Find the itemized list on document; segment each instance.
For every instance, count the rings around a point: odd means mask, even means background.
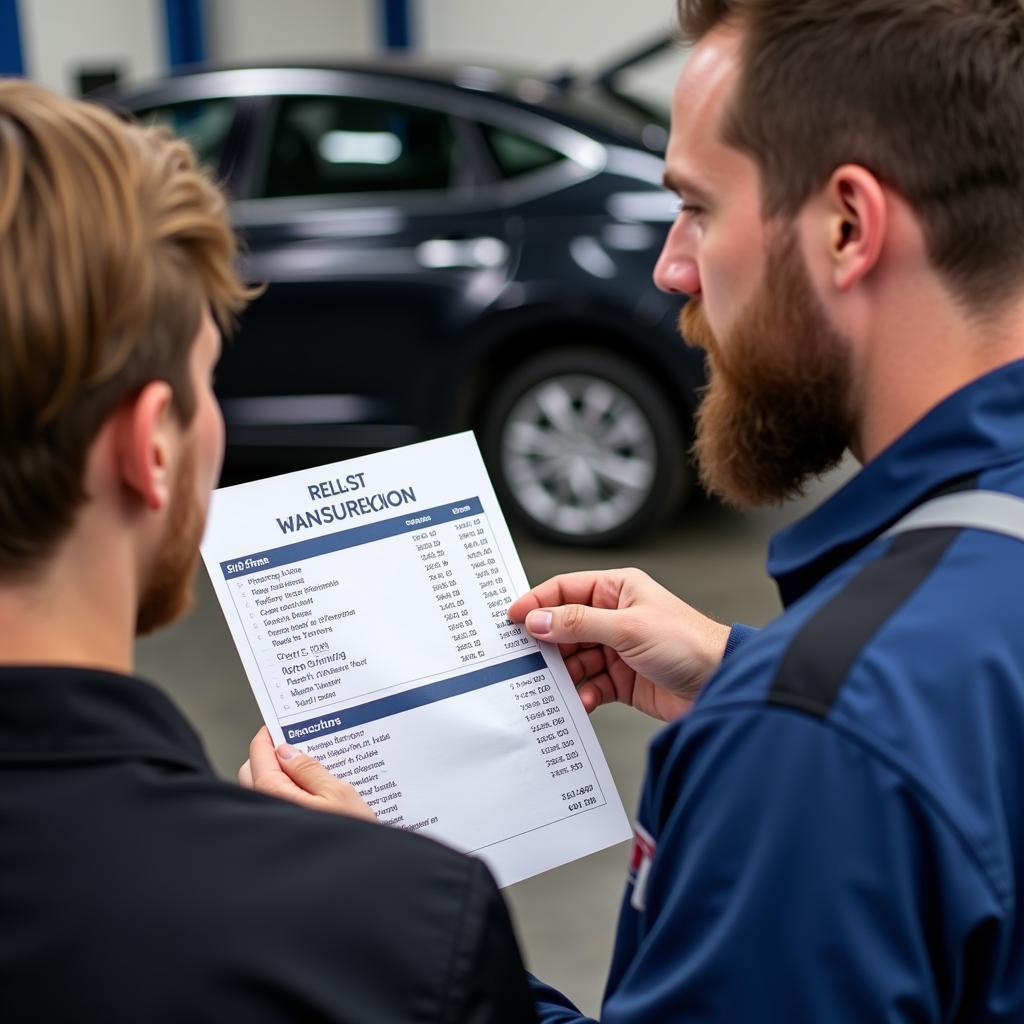
[[[539,645],[506,615],[508,605],[529,587],[472,435],[467,433],[215,492],[202,553],[257,701],[274,738],[302,748],[356,787],[384,824],[424,833],[486,860],[502,885],[514,882],[628,838],[629,828],[602,752],[556,649]]]

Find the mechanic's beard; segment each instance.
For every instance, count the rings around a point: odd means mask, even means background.
[[[680,316],[680,329],[688,343],[706,350],[710,380],[697,413],[694,452],[703,486],[733,506],[746,507],[778,503],[802,493],[808,481],[838,464],[853,433],[850,412],[852,377],[847,340],[828,322],[791,235],[769,248],[763,284],[720,344],[709,327],[699,300],[688,301]]]
[[[196,495],[196,463],[194,447],[185,450],[170,501],[165,535],[151,572],[143,588],[137,614],[136,635],[144,636],[177,620],[190,610],[194,600],[193,585],[199,559],[199,546],[204,526],[204,513]]]

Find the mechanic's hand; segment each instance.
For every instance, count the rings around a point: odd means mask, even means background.
[[[268,730],[264,725],[253,739],[249,749],[250,757],[239,769],[238,780],[244,787],[291,801],[308,808],[376,821],[376,814],[362,799],[352,785],[335,777],[317,760],[286,744],[282,745],[275,750]]]
[[[731,628],[700,614],[636,568],[566,574],[546,581],[513,603],[508,612],[510,620],[524,623],[535,639],[558,644],[586,711],[591,712],[603,704],[619,701],[667,722],[688,712],[701,687],[721,662]]]

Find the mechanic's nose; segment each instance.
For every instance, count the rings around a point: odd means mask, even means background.
[[[700,294],[700,279],[696,261],[688,251],[685,242],[683,225],[678,220],[670,230],[654,270],[653,278],[656,285],[663,292],[693,296]]]

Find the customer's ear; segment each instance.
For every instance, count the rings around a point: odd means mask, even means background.
[[[116,424],[119,471],[124,484],[138,495],[147,507],[158,511],[167,504],[171,495],[174,455],[178,444],[180,429],[172,408],[172,390],[168,382],[156,380],[149,383],[116,413],[118,420]]]

